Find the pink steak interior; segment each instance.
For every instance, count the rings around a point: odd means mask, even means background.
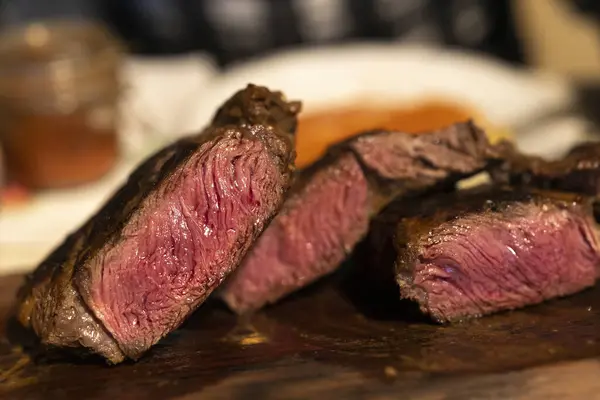
[[[231,308],[240,313],[257,309],[266,304],[274,301],[334,270],[343,260],[356,243],[366,232],[369,212],[367,182],[358,163],[353,155],[349,154],[312,176],[310,182],[285,203],[284,208],[261,237],[244,262],[227,283],[221,295]]]
[[[128,356],[135,356],[156,342],[165,334],[179,325],[236,266],[275,209],[282,196],[283,175],[261,140],[229,137],[216,139],[206,143],[182,166],[176,170],[169,184],[149,196],[131,222],[123,231],[122,240],[112,247],[106,246],[93,262],[99,264],[90,266],[91,273],[87,302]]]

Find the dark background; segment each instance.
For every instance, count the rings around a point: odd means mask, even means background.
[[[361,39],[376,40],[410,40],[472,49],[496,56],[513,63],[525,62],[515,27],[510,1],[497,0],[216,0],[1,0],[0,27],[39,19],[61,17],[90,18],[103,21],[122,37],[134,53],[154,55],[204,50],[214,55],[221,65],[264,54],[270,51],[300,44],[312,45]],[[600,7],[595,0],[579,1],[582,12],[598,12]]]
[[[264,54],[273,50],[303,44],[312,45],[361,39],[372,40],[409,40],[426,42],[480,51],[514,63],[526,63],[515,26],[511,2],[504,0],[0,0],[0,27],[46,18],[88,18],[102,21],[118,33],[134,53],[150,55],[174,54],[200,50],[210,52],[221,65]],[[600,0],[565,0],[573,4],[574,8],[594,18],[600,15]],[[322,32],[324,27],[327,34],[318,36],[310,34]],[[342,13],[345,18],[335,18],[336,13]]]
[[[118,34],[132,52],[139,55],[156,56],[201,51],[210,53],[221,66],[267,54],[273,51],[301,45],[306,46],[361,40],[371,40],[425,43],[478,51],[514,64],[527,64],[516,23],[511,1],[503,0],[0,0],[0,28],[46,18],[81,18],[101,21]],[[600,128],[600,87],[593,83],[578,83],[575,88],[579,96],[580,110]],[[566,0],[578,13],[600,22],[600,0]]]

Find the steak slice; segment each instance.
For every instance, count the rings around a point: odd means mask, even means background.
[[[439,322],[451,322],[531,305],[553,298],[572,294],[595,284],[600,262],[600,250],[593,217],[591,200],[561,193],[515,191],[511,189],[477,189],[429,198],[417,203],[404,200],[395,201],[373,221],[370,237],[367,242],[377,256],[369,267],[380,277],[394,278],[399,286],[401,297],[417,301],[422,312]]]
[[[237,93],[218,110],[211,124],[201,135],[185,138],[157,153],[135,170],[124,186],[87,222],[50,255],[27,280],[19,295],[18,318],[24,326],[33,330],[42,344],[49,346],[82,348],[105,357],[110,363],[117,363],[127,358],[136,359],[165,335],[176,328],[236,267],[248,249],[281,206],[293,172],[293,135],[300,103],[287,103],[281,94],[250,84],[246,89]]]
[[[551,190],[559,190],[595,196],[600,195],[600,143],[586,143],[573,148],[563,159],[555,161],[549,161],[539,157],[524,155],[516,151],[513,146],[507,143],[503,143],[503,156],[505,161],[492,171],[492,176],[495,181],[506,184]]]
[[[242,264],[218,292],[232,310],[240,314],[256,310],[285,296],[334,271],[354,247],[366,235],[370,219],[395,196],[424,191],[440,185],[453,184],[460,179],[477,173],[488,166],[493,158],[493,151],[484,132],[471,123],[460,123],[441,130],[416,135],[399,132],[382,131],[367,133],[344,142],[332,148],[322,160],[304,172],[282,210],[257,242]]]

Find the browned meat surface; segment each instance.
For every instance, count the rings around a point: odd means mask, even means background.
[[[293,140],[299,104],[286,102],[281,94],[262,87],[250,85],[229,99],[216,114],[210,126],[200,135],[186,138],[162,150],[142,164],[101,210],[72,235],[38,267],[28,279],[19,296],[18,320],[35,333],[44,346],[75,348],[103,356],[111,363],[118,363],[126,358],[137,359],[149,348],[184,321],[234,269],[280,207],[290,184],[294,159]]]
[[[563,159],[555,161],[550,161],[537,157],[524,155],[518,152],[509,143],[504,143],[503,148],[504,163],[492,172],[493,178],[498,182],[518,186],[525,186],[544,189],[560,190],[595,196],[600,195],[600,143],[587,143],[576,147]]]
[[[280,213],[257,242],[240,267],[225,284],[220,294],[231,309],[238,313],[254,311],[287,295],[334,271],[366,233],[370,219],[395,196],[419,193],[440,186],[452,185],[460,179],[477,173],[494,162],[494,151],[483,132],[470,123],[461,123],[436,131],[418,134],[389,131],[378,131],[361,135],[332,148],[324,159],[303,173],[291,196]]]
[[[393,202],[373,223],[368,243],[376,256],[366,272],[398,282],[400,297],[416,301],[423,312],[438,322],[450,322],[539,303],[546,300],[575,293],[593,285],[597,279],[600,263],[600,249],[590,200],[570,195],[547,192],[528,192],[505,189],[480,188],[471,191],[448,194],[426,199],[418,203],[401,200]]]

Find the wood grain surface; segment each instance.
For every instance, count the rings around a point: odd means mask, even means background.
[[[0,320],[3,328],[0,340],[0,398],[15,399],[310,399],[591,399],[600,399],[600,288],[538,306],[446,327],[433,325],[410,310],[410,305],[397,302],[393,305],[371,301],[369,294],[352,295],[333,278],[250,318],[238,319],[217,302],[206,304],[180,329],[169,336],[138,362],[109,367],[97,359],[80,360],[66,355],[39,356],[10,342],[7,337],[10,307],[22,276],[0,277]]]

